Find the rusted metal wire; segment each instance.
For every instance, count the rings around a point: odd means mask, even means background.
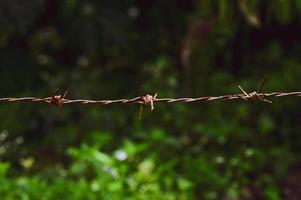
[[[234,100],[238,99],[249,100],[256,100],[264,102],[272,103],[272,101],[266,99],[266,97],[279,97],[292,96],[299,97],[301,96],[301,92],[279,92],[265,93],[261,93],[263,86],[267,79],[267,76],[265,75],[258,88],[255,92],[248,93],[240,86],[238,86],[242,93],[240,94],[235,94],[216,96],[205,96],[194,98],[190,97],[180,98],[157,98],[157,94],[153,95],[148,94],[144,96],[140,96],[130,99],[103,100],[73,99],[67,99],[66,96],[69,90],[70,89],[66,90],[63,96],[57,93],[60,91],[57,88],[51,97],[42,98],[34,97],[10,98],[0,98],[0,103],[18,102],[22,102],[39,103],[39,102],[46,103],[49,105],[53,105],[59,108],[61,113],[63,105],[68,104],[98,105],[121,104],[131,104],[150,105],[152,111],[154,109],[154,105],[156,102],[171,103],[181,103],[204,102],[222,100]],[[142,106],[140,109],[140,117],[141,119]]]
[[[100,100],[78,99],[66,99],[67,90],[63,96],[57,94],[58,89],[53,96],[44,98],[33,97],[11,98],[0,98],[0,103],[19,103],[23,102],[34,103],[46,103],[49,105],[53,105],[57,107],[61,110],[63,105],[68,104],[98,105],[121,104],[133,104],[150,105],[152,111],[154,108],[154,103],[183,103],[204,102],[222,100],[228,101],[229,100],[235,100],[239,99],[248,100],[255,100],[272,103],[271,101],[265,98],[272,97],[283,97],[290,96],[301,97],[301,92],[280,92],[264,93],[260,93],[254,92],[248,93],[239,86],[242,92],[241,94],[235,94],[216,96],[205,96],[193,98],[192,97],[178,98],[158,98],[157,94],[153,95],[149,95],[134,97],[136,98],[126,99],[107,100],[105,99]]]

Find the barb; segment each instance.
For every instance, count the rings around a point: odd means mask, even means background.
[[[59,90],[58,87],[54,92],[52,97],[50,101],[49,100],[48,109],[49,111],[49,107],[51,104],[59,108],[60,112],[61,113],[62,113],[63,99],[65,99],[66,96],[69,90],[69,89],[66,90],[63,96],[62,98],[62,96],[58,94]]]
[[[267,75],[265,75],[258,88],[257,91],[255,91],[250,93],[246,93],[244,89],[239,85],[238,87],[242,92],[245,95],[242,98],[245,100],[252,99],[259,100],[265,102],[272,103],[272,101],[265,99],[265,96],[264,95],[260,95],[258,94],[262,89],[267,79]]]
[[[151,111],[155,110],[154,109],[154,101],[156,100],[157,94],[157,92],[154,96],[150,95],[147,94],[146,96],[142,96],[141,99],[141,101],[137,103],[140,103],[141,104],[139,114],[139,120],[143,119],[142,118],[143,104],[147,105],[151,105]]]

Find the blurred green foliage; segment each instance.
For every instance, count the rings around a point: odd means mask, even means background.
[[[139,106],[132,105],[96,106],[64,106],[62,116],[53,107],[48,111],[45,105],[21,104],[0,104],[0,199],[209,199],[244,200],[251,199],[300,199],[301,165],[300,153],[301,145],[300,131],[301,123],[300,100],[296,98],[274,99],[273,104],[247,101],[231,102],[215,102],[203,104],[156,104],[153,112],[148,108],[143,109],[142,120],[139,120]],[[241,85],[248,91],[256,90],[262,77],[267,74],[269,79],[263,91],[287,91],[300,90],[301,70],[301,0],[254,1],[240,0],[235,1],[189,0],[159,1],[145,0],[101,1],[83,0],[0,0],[0,96],[49,96],[55,88],[65,89],[70,88],[69,98],[111,99],[158,93],[159,97],[199,96],[238,93],[237,84]]]

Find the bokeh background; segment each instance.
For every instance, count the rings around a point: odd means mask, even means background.
[[[84,106],[78,105],[64,106],[62,115],[53,106],[48,110],[45,104],[16,104],[1,103],[0,108],[0,199],[153,199],[205,199],[246,200],[251,199],[290,200],[301,199],[301,125],[300,98],[286,98],[273,99],[273,104],[249,101],[214,102],[191,104],[156,104],[153,112],[148,106],[143,109],[142,120],[139,120],[139,105]],[[239,93],[238,85],[242,85],[247,91],[255,91],[264,74],[268,74],[268,81],[263,88],[264,92],[281,91],[300,91],[301,69],[301,0],[277,0],[271,1],[249,0],[170,0],[98,0],[0,0],[0,97],[50,96],[56,88],[64,89],[71,88],[67,98],[105,99],[128,98],[148,94],[158,93],[159,97],[173,97],[217,95]]]

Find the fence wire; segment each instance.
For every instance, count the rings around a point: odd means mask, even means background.
[[[139,96],[134,98],[128,99],[117,99],[113,100],[105,99],[98,100],[80,99],[70,99],[66,98],[68,90],[62,95],[58,94],[59,90],[57,89],[52,96],[44,98],[32,97],[10,98],[0,98],[0,103],[20,103],[24,102],[31,103],[46,103],[49,105],[53,105],[61,109],[62,109],[63,105],[70,104],[95,105],[125,104],[133,104],[150,105],[152,111],[154,108],[154,103],[182,103],[205,102],[223,100],[227,101],[232,100],[240,99],[245,100],[256,100],[271,103],[273,102],[266,98],[273,97],[283,97],[290,96],[299,97],[301,96],[301,92],[283,92],[261,93],[260,91],[263,85],[264,81],[263,81],[258,90],[250,93],[248,93],[240,86],[238,86],[242,93],[236,94],[225,95],[217,96],[205,96],[193,98],[192,97],[176,98],[158,98],[158,94],[152,95],[148,94],[144,96]]]

